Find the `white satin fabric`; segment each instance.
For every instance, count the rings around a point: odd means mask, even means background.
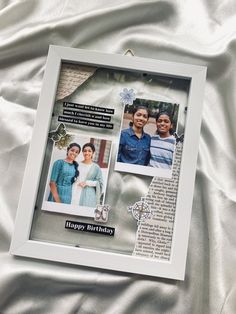
[[[236,256],[235,250],[236,242],[236,199],[235,188],[236,168],[235,153],[236,149],[235,98],[236,66],[235,58],[236,48],[236,0],[141,1],[67,0],[29,0],[13,1],[1,0],[0,5],[0,80],[1,84],[0,113],[1,125],[0,148],[0,171],[1,175],[0,194],[1,213],[0,220],[0,313],[14,314],[37,313],[79,313],[84,314],[103,313],[108,314],[133,313],[137,314],[148,313],[188,314],[211,313],[232,314],[236,312],[236,274],[235,270]],[[205,92],[203,115],[192,215],[185,282],[85,268],[23,258],[14,258],[8,253],[29,145],[32,133],[48,48],[50,44],[122,54],[128,48],[132,49],[137,56],[203,65],[209,67]]]

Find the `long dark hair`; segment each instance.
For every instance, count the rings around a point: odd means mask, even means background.
[[[156,122],[157,122],[161,115],[165,115],[169,117],[171,123],[173,126],[173,116],[167,111],[161,111],[157,113],[156,118]],[[169,131],[170,135],[174,134],[173,133],[173,131],[172,127]],[[156,130],[156,134],[158,134],[158,130]]]
[[[133,118],[135,114],[138,110],[142,109],[146,110],[148,116],[148,120],[150,116],[150,112],[147,106],[142,105],[138,105],[134,107],[132,111],[132,114]],[[133,126],[133,122],[131,120],[129,123],[130,128],[131,127]]]
[[[78,164],[74,159],[73,164],[73,165],[75,169],[75,174],[73,178],[71,180],[72,185],[76,180],[79,175]],[[67,148],[67,154],[68,156],[68,151],[73,147],[75,146],[78,147],[80,153],[81,151],[81,146],[77,143],[71,143]]]

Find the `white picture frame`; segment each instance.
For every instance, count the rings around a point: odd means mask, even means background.
[[[202,107],[206,74],[206,67],[195,65],[175,63],[164,61],[96,52],[56,46],[50,46],[46,66],[43,85],[39,101],[34,129],[28,156],[19,203],[15,223],[15,227],[10,249],[11,255],[22,256],[98,268],[169,278],[180,280],[184,280],[192,202],[200,132]],[[175,78],[182,78],[190,80],[190,87],[188,97],[188,109],[185,128],[185,134],[181,165],[177,203],[170,261],[165,261],[134,256],[85,248],[79,248],[67,245],[42,241],[31,240],[30,235],[40,177],[51,118],[62,62],[66,62],[97,67],[104,67],[117,70],[137,71]]]

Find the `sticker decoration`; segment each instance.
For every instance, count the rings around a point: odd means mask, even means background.
[[[74,64],[67,64],[63,63],[62,66],[59,80],[57,92],[56,97],[56,101],[61,100],[70,95],[79,87],[89,79],[95,72],[97,68],[93,67]]]
[[[145,221],[147,219],[151,219],[153,215],[153,213],[150,207],[146,201],[142,200],[137,202],[134,205],[130,206],[127,208],[128,212],[131,212],[134,218],[135,219],[137,220],[137,224],[139,225],[141,221]]]
[[[93,224],[82,222],[67,220],[66,219],[65,225],[65,229],[69,229],[71,230],[83,232],[94,233],[107,236],[114,236],[115,232],[115,228],[106,226]]]
[[[56,147],[61,150],[62,149],[67,148],[70,142],[71,142],[73,138],[74,137],[66,132],[66,127],[64,123],[60,123],[55,130],[50,131],[49,134],[49,138],[54,142]]]
[[[126,88],[124,88],[122,92],[120,94],[121,99],[124,105],[132,105],[134,100],[136,99],[135,93],[133,89],[129,89],[129,90]]]
[[[183,143],[184,139],[184,134],[182,134],[179,136],[176,131],[174,134],[176,141],[176,145],[179,143]]]
[[[95,215],[94,220],[98,222],[107,222],[108,220],[108,212],[110,211],[111,207],[108,205],[97,205],[97,206],[94,213],[95,213]]]

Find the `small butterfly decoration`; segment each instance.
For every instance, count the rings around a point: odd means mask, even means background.
[[[133,89],[129,89],[129,90],[126,88],[124,88],[122,92],[119,94],[124,105],[132,105],[134,100],[136,99],[136,97]]]
[[[66,133],[66,127],[64,123],[60,123],[55,130],[50,131],[49,134],[49,138],[53,140],[55,144],[56,147],[61,150],[62,149],[67,148],[71,141],[72,141],[73,137],[72,135]]]
[[[182,134],[179,136],[176,131],[174,134],[176,140],[176,144],[181,143],[183,143],[184,139],[184,134]]]

